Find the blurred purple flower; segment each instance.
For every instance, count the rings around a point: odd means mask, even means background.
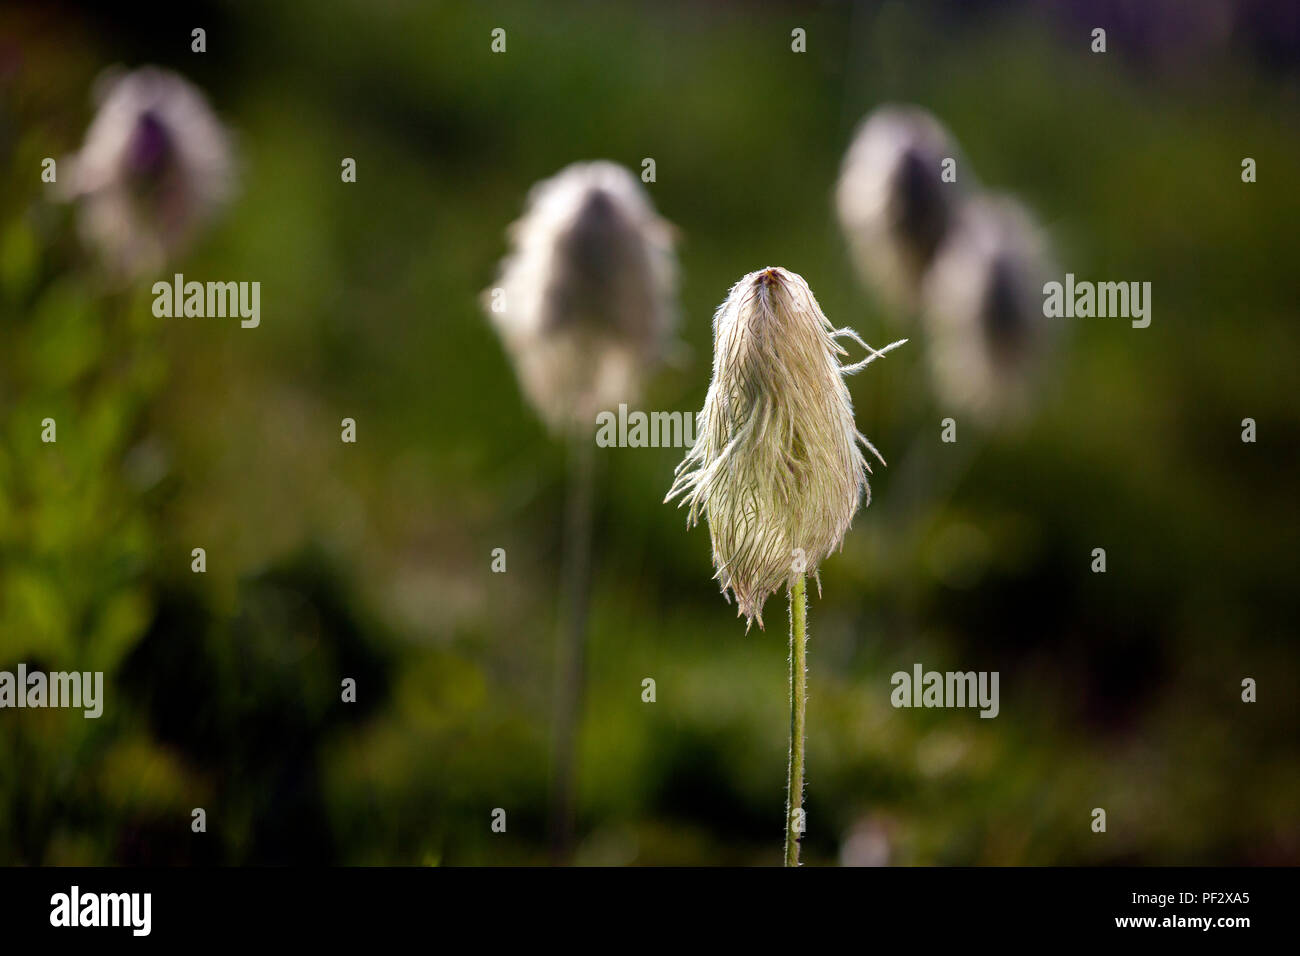
[[[132,72],[106,75],[95,86],[100,105],[80,151],[71,160],[63,196],[78,203],[78,227],[84,243],[95,251],[106,271],[115,279],[127,281],[154,273],[186,248],[233,190],[233,161],[230,137],[200,92],[180,75],[148,66]]]

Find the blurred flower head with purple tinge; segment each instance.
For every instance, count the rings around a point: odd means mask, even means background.
[[[902,311],[916,307],[922,276],[952,223],[968,172],[952,183],[941,179],[944,160],[956,160],[956,145],[944,126],[930,114],[918,107],[887,105],[876,109],[860,126],[845,157],[836,192],[837,211],[859,273],[888,306]]]
[[[212,111],[202,93],[179,75],[150,66],[133,71],[108,73],[95,85],[100,107],[87,132],[83,146],[73,158],[63,194],[78,204],[78,224],[83,241],[91,248],[110,277],[121,282],[152,274],[185,250],[233,190],[233,156],[230,136]]]
[[[483,304],[517,370],[523,392],[551,428],[559,432],[594,425],[596,413],[637,400],[645,377],[670,349],[677,319],[676,276],[672,226],[658,216],[643,186],[630,171],[610,161],[575,163],[531,188],[524,214],[511,228],[512,250],[503,261],[497,286],[484,292]]]
[[[929,352],[936,393],[945,401],[984,420],[1023,411],[1056,336],[1054,324],[1044,319],[1041,286],[1050,269],[1046,240],[1026,209],[1011,198],[982,196],[964,205],[950,234],[938,250],[923,285],[923,307],[930,338]]]

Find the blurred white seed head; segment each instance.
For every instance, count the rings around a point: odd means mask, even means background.
[[[1007,197],[979,197],[964,206],[951,233],[939,251],[924,284],[925,319],[930,336],[929,353],[936,392],[940,399],[987,422],[1024,411],[1032,395],[1044,362],[1057,336],[1057,329],[1043,314],[1042,284],[1050,271],[1047,240],[1021,204]]]
[[[513,363],[525,395],[553,431],[568,432],[593,426],[597,412],[637,401],[645,378],[671,348],[676,320],[673,227],[658,216],[642,184],[630,171],[609,161],[573,164],[531,189],[523,216],[509,229],[513,247],[502,263],[498,283],[483,293],[483,303]]]
[[[231,139],[200,91],[176,73],[147,67],[105,76],[95,86],[100,105],[80,151],[71,158],[70,172],[64,182],[63,196],[78,202],[78,225],[83,241],[98,254],[107,272],[117,280],[152,275],[174,256],[181,254],[232,192],[234,175]]]
[[[893,852],[892,828],[890,819],[873,816],[869,816],[856,821],[841,843],[839,861],[841,866],[852,867],[876,867],[888,865]]]
[[[836,195],[838,216],[859,273],[889,307],[908,312],[917,306],[922,277],[952,222],[970,173],[960,161],[956,182],[944,183],[941,178],[943,160],[958,157],[956,144],[936,118],[919,108],[889,105],[878,108],[860,125],[842,164]]]
[[[739,614],[762,625],[761,611],[766,598],[803,571],[814,575],[824,558],[839,547],[860,503],[869,504],[868,465],[861,448],[881,456],[856,428],[845,378],[902,342],[876,352],[850,329],[833,329],[802,276],[772,266],[749,274],[736,283],[714,316],[714,373],[698,423],[697,440],[680,465],[666,501],[680,495],[688,508],[688,528],[704,516],[710,529],[716,578],[736,598]],[[841,366],[843,336],[856,341],[871,353],[862,362]],[[797,565],[796,548],[804,559]]]

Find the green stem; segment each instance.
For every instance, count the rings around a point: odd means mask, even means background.
[[[785,866],[799,866],[800,839],[804,830],[803,794],[805,739],[807,614],[805,588],[805,575],[801,572],[789,589],[790,609],[790,741],[787,795],[785,850]]]
[[[552,788],[551,857],[553,864],[571,863],[576,828],[578,745],[586,671],[586,634],[591,562],[591,530],[595,480],[594,444],[589,435],[571,438],[565,525],[563,601],[558,648],[555,731]]]

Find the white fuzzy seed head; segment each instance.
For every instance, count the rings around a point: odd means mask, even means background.
[[[922,276],[951,224],[970,173],[960,168],[956,182],[944,183],[941,178],[943,160],[957,157],[957,146],[946,130],[932,115],[918,108],[888,105],[878,108],[861,124],[844,159],[836,193],[837,213],[859,273],[889,307],[906,312],[916,308]]]
[[[109,275],[120,281],[153,274],[170,259],[182,253],[233,190],[233,161],[230,137],[208,105],[202,93],[176,73],[147,67],[105,78],[97,85],[101,103],[80,151],[71,159],[71,171],[64,183],[63,196],[78,202],[78,225],[83,241],[96,252]]]
[[[598,412],[637,401],[644,379],[670,349],[676,321],[675,293],[676,275],[671,226],[657,215],[642,184],[630,171],[611,162],[575,163],[531,189],[524,215],[511,228],[512,250],[503,262],[497,285],[483,293],[483,303],[515,367],[524,393],[553,431],[568,432],[592,426]]]
[[[850,329],[834,330],[802,276],[773,266],[744,276],[714,314],[714,373],[699,420],[697,441],[680,465],[666,501],[680,495],[689,508],[688,527],[704,516],[710,529],[716,578],[736,599],[739,613],[762,626],[761,612],[765,599],[804,570],[813,576],[826,556],[838,549],[860,503],[869,504],[868,465],[861,448],[880,456],[855,426],[850,396],[844,379],[899,343],[877,352],[853,366],[841,366],[839,337],[850,337],[864,345]],[[803,552],[803,568],[797,566],[796,548]]]
[[[1047,243],[1027,211],[1016,200],[982,197],[965,204],[951,234],[938,253],[924,284],[925,319],[930,336],[929,353],[936,392],[941,400],[986,422],[1023,412],[1031,396],[1044,360],[1056,338],[1056,328],[1043,316],[1042,284],[1049,271]]]

